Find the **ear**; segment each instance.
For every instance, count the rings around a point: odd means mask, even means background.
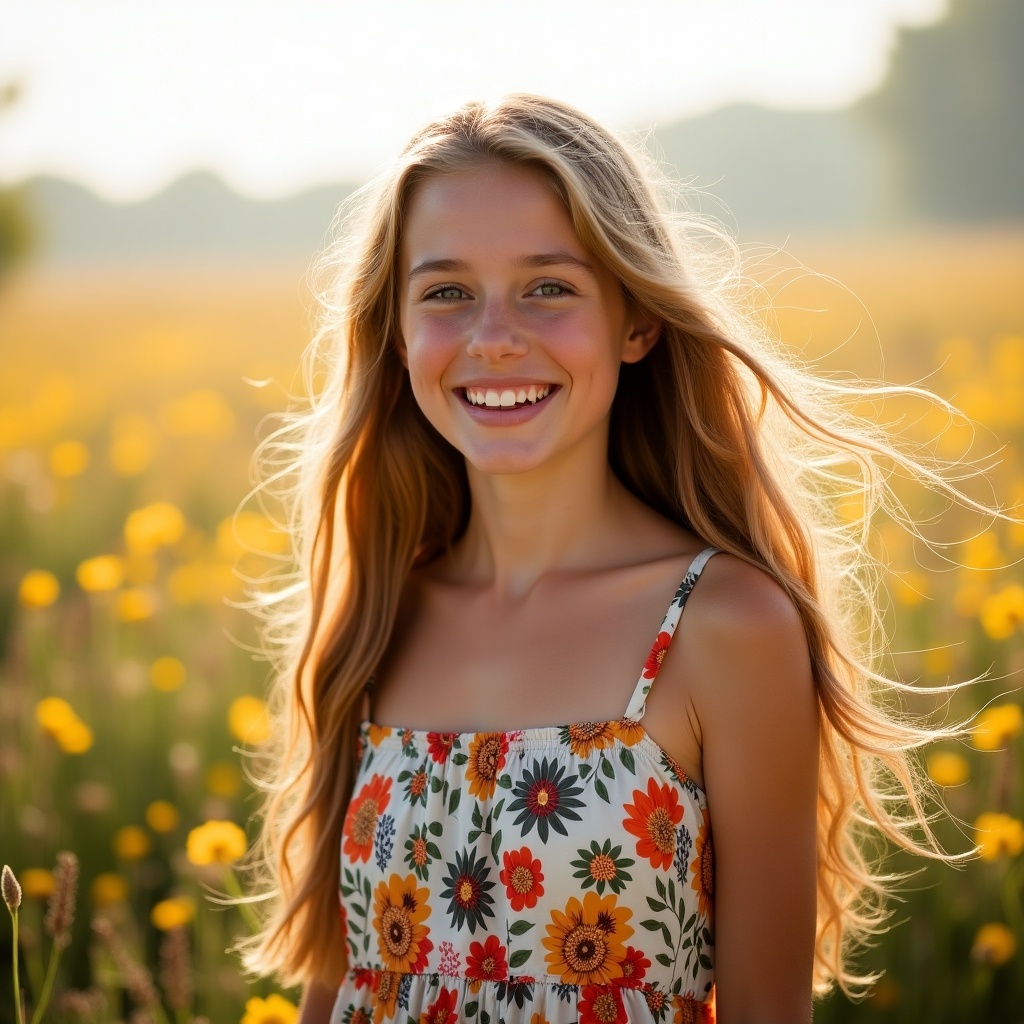
[[[408,355],[406,346],[400,330],[396,330],[393,341],[395,350],[403,366],[408,370]]]
[[[660,337],[663,325],[661,321],[638,311],[634,311],[628,325],[628,334],[623,346],[622,355],[622,363],[637,363],[648,354],[657,342]]]

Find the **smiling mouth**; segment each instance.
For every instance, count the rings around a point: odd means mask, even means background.
[[[459,389],[463,398],[467,403],[476,407],[509,409],[541,403],[557,388],[549,384],[539,386],[533,385],[512,389],[489,389],[470,387]]]

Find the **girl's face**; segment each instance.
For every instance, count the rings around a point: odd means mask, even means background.
[[[640,321],[627,305],[618,281],[583,248],[561,203],[540,171],[491,161],[479,167],[432,178],[419,185],[409,201],[399,261],[400,330],[399,347],[418,404],[432,425],[482,473],[518,473],[533,469],[590,439],[606,450],[609,415],[621,363],[641,359],[657,339],[658,325]]]

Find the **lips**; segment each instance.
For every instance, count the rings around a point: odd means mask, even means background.
[[[472,406],[493,409],[509,409],[537,404],[547,398],[555,388],[552,384],[531,384],[505,388],[493,388],[468,386],[461,389],[463,399]]]

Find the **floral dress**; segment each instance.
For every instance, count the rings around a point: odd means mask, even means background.
[[[647,694],[667,651],[687,598],[714,548],[697,555],[672,601],[622,719],[496,732],[446,733],[363,724],[360,733],[360,763],[343,828],[340,880],[341,912],[350,968],[338,992],[330,1024],[502,1024],[612,1024],[713,1022],[713,855],[706,796],[641,726]]]

